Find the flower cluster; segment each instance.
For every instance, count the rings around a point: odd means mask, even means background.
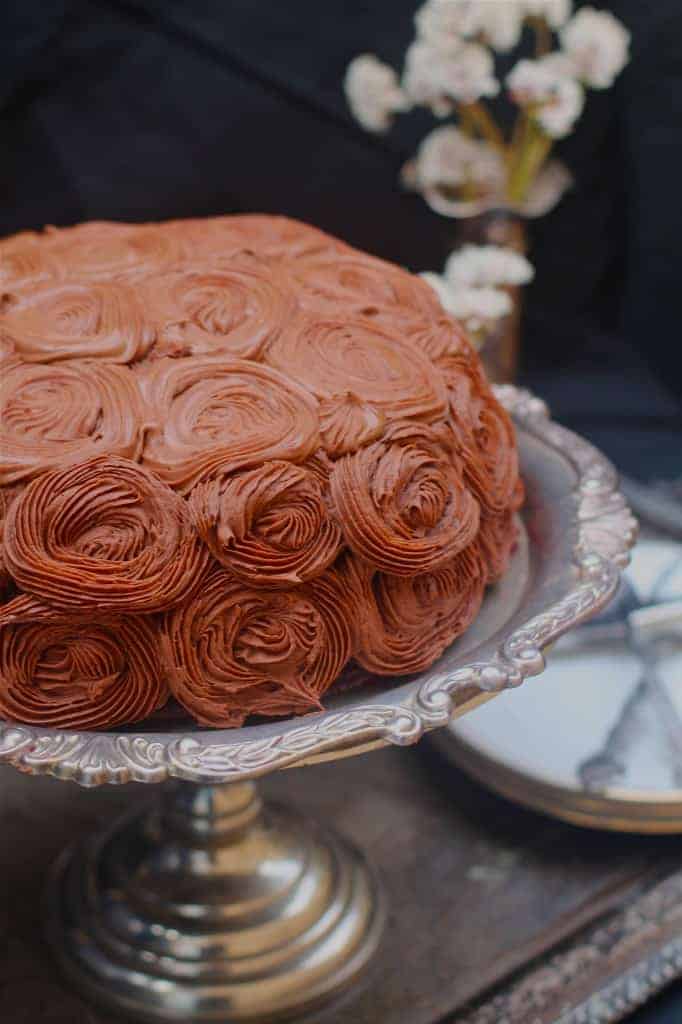
[[[452,315],[463,321],[475,341],[495,321],[509,314],[512,308],[511,296],[505,289],[521,286],[532,280],[534,273],[532,266],[525,256],[511,249],[492,245],[480,246],[466,245],[451,254],[446,263],[442,275],[430,272],[422,273],[422,277],[436,292],[444,308]]]
[[[416,37],[406,51],[402,77],[372,54],[363,54],[350,63],[344,84],[353,115],[368,131],[387,132],[396,113],[425,105],[437,118],[459,115],[459,127],[449,125],[426,136],[414,160],[404,169],[404,182],[422,193],[433,210],[448,216],[467,215],[502,202],[529,216],[542,214],[560,198],[570,179],[548,156],[552,143],[572,132],[585,104],[585,88],[608,89],[628,61],[629,32],[612,14],[586,6],[572,13],[572,0],[426,0],[415,14]],[[508,95],[520,109],[518,125],[508,143],[484,104],[502,90],[495,71],[494,52],[508,53],[520,42],[525,25],[536,34],[536,57],[520,59],[504,80]],[[553,32],[558,34],[559,48],[552,52]]]

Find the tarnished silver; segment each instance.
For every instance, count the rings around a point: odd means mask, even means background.
[[[74,853],[66,854],[57,868],[51,889],[49,935],[56,956],[73,984],[95,999],[130,1014],[135,1020],[188,1021],[264,1021],[309,1011],[354,981],[377,949],[384,921],[384,904],[373,874],[357,851],[284,807],[262,807],[253,782],[207,787],[176,784],[153,809],[135,812]]]
[[[404,746],[545,667],[543,650],[568,629],[597,612],[613,595],[637,530],[609,462],[588,443],[550,420],[544,404],[526,392],[506,385],[496,390],[516,420],[527,499],[521,519],[521,541],[509,573],[489,594],[473,627],[426,672],[394,680],[357,673],[353,686],[330,697],[327,710],[302,718],[213,732],[183,723],[170,733],[150,730],[83,733],[0,724],[0,759],[26,773],[49,774],[87,786],[134,781],[156,783],[172,778],[200,784],[199,788],[177,786],[161,806],[116,823],[105,835],[65,856],[55,872],[49,898],[51,943],[68,976],[95,999],[143,1021],[263,1021],[298,1015],[345,988],[369,961],[379,939],[383,914],[376,882],[360,855],[333,836],[279,809],[262,811],[249,780],[281,768],[352,755],[391,743]]]

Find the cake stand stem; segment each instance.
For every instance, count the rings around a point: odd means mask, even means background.
[[[289,808],[262,802],[253,782],[213,786],[176,783],[149,807],[127,814],[101,834],[66,852],[56,867],[49,888],[49,939],[60,964],[74,985],[98,1003],[136,1020],[174,1022],[259,1022],[296,1017],[319,1006],[355,982],[377,948],[384,920],[383,902],[371,870],[356,849]]]

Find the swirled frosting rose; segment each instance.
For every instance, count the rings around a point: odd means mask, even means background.
[[[18,362],[4,368],[0,376],[0,485],[26,480],[54,467],[82,461],[91,455],[103,453],[119,455],[136,460],[141,452],[145,426],[145,415],[141,396],[134,376],[121,366],[75,360],[47,365]]]
[[[330,485],[331,497],[346,540],[352,551],[375,568],[400,576],[411,576],[439,568],[474,540],[479,526],[479,506],[466,485],[459,462],[441,434],[425,425],[399,424],[381,439],[337,461],[331,474]]]
[[[11,587],[12,579],[7,563],[5,555],[5,543],[4,539],[5,521],[11,504],[22,490],[21,486],[13,487],[0,487],[0,598],[2,598],[6,592]]]
[[[341,578],[332,569],[307,585],[283,591],[251,588],[221,568],[213,570],[193,601],[168,614],[164,620],[166,668],[170,687],[175,698],[202,724],[225,727],[240,725],[248,714],[275,716],[320,709],[320,699],[338,675],[353,651],[353,632]]]
[[[430,287],[404,270],[288,218],[244,215],[141,225],[94,223],[22,234],[0,242],[0,716],[59,728],[100,728],[143,719],[173,694],[176,715],[187,713],[207,727],[239,726],[249,715],[288,715],[319,709],[328,689],[365,670],[390,676],[425,669],[472,623],[488,586],[506,573],[519,536],[517,513],[523,498],[513,426],[486,380],[476,353]]]
[[[170,231],[162,224],[149,224],[133,225],[104,221],[87,223],[64,229],[49,229],[47,249],[53,260],[59,263],[62,276],[95,281],[109,281],[122,278],[135,279],[164,268],[169,268],[181,262],[187,253],[180,234]]]
[[[317,402],[292,379],[272,369],[250,361],[223,357],[195,357],[182,360],[163,359],[153,364],[141,383],[149,404],[152,420],[143,454],[143,462],[161,478],[182,492],[187,492],[200,480],[224,472],[256,465],[271,459],[303,460],[319,446],[319,428]]]
[[[319,470],[279,460],[264,463],[255,469],[198,485],[191,494],[190,503],[198,530],[214,557],[245,582],[255,586],[272,586],[297,584],[319,575],[335,558],[342,546],[341,529],[330,514],[325,501],[324,483],[320,481]]]
[[[39,236],[32,232],[24,232],[0,242],[0,293],[5,295],[13,290],[36,285],[43,282],[60,279],[59,265],[47,251],[45,246],[39,244]]]
[[[154,354],[176,356],[224,353],[242,358],[257,359],[266,344],[277,338],[293,317],[296,309],[295,297],[286,280],[271,263],[245,252],[222,265],[191,266],[148,279],[144,290],[152,316],[157,325]]]
[[[475,542],[435,571],[407,577],[378,573],[365,587],[366,599],[361,629],[362,643],[356,657],[361,665],[374,673],[391,675],[422,670],[427,667],[459,636],[468,628],[480,608],[488,575],[478,546]]]
[[[326,311],[331,315],[337,314],[343,317],[380,317],[397,312],[405,316],[414,316],[420,313],[430,316],[438,315],[441,310],[434,292],[423,280],[386,261],[350,249],[346,251],[332,251],[297,254],[287,262],[287,267],[300,289],[300,300],[302,307],[311,309],[315,314]]]
[[[339,405],[348,430],[347,447],[356,447],[369,439],[379,417],[420,419],[429,422],[443,418],[447,408],[447,394],[442,376],[430,361],[401,337],[399,333],[368,320],[328,319],[302,319],[270,345],[265,355],[266,361],[282,372],[290,374],[324,403],[325,433],[334,429],[334,407]],[[359,417],[345,414],[350,400],[360,403],[365,408]],[[332,451],[345,447],[335,440]]]
[[[136,616],[121,616],[101,620],[79,619],[27,622],[0,626],[0,716],[12,721],[63,729],[100,729],[143,720],[167,702],[169,691],[161,670],[156,628],[152,620]]]
[[[136,291],[130,286],[122,283],[73,281],[47,285],[12,295],[0,308],[0,337],[11,343],[16,353],[27,362],[51,362],[79,357],[117,363],[128,363],[145,357],[155,338],[152,326],[146,321],[144,307]]]
[[[124,458],[101,456],[68,468],[45,473],[30,484],[9,507],[4,529],[5,560],[11,574],[21,588],[57,609],[79,613],[89,610],[152,612],[165,610],[191,593],[201,580],[209,555],[196,534],[185,502],[147,470]]]

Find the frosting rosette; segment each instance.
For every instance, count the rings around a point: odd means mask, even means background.
[[[154,332],[145,317],[144,307],[135,291],[123,283],[62,282],[13,295],[0,309],[0,337],[12,343],[16,352],[26,362],[47,362],[82,357],[116,363],[128,363],[144,357],[154,341]]]
[[[148,434],[143,454],[143,462],[169,484],[183,492],[188,492],[198,481],[272,460],[302,461],[319,447],[318,405],[309,393],[292,380],[270,368],[250,361],[206,356],[180,360],[164,359],[154,363],[140,378],[153,418],[153,425]]]
[[[387,419],[381,409],[350,391],[345,394],[321,400],[319,408],[321,440],[325,451],[332,458],[351,452],[381,436]]]
[[[329,420],[335,402],[346,408],[349,394],[366,408],[358,421],[355,416],[349,417],[351,430],[346,442],[354,448],[367,439],[368,416],[373,408],[389,418],[414,418],[429,422],[442,418],[447,410],[447,394],[443,377],[430,361],[397,333],[369,320],[329,319],[301,319],[269,346],[264,357],[269,364],[293,377],[324,402],[324,415]]]
[[[245,253],[221,266],[192,266],[149,279],[144,287],[158,332],[153,354],[178,356],[225,353],[242,358],[257,359],[265,345],[277,338],[292,318],[296,309],[296,300],[285,279],[270,263]]]
[[[4,528],[5,558],[11,574],[21,588],[55,608],[76,613],[87,611],[155,612],[165,610],[188,595],[200,582],[210,556],[195,531],[185,501],[142,467],[124,458],[101,456],[67,468],[46,473],[34,480],[10,506]]]
[[[404,322],[402,326],[407,339],[418,348],[430,359],[443,368],[447,368],[447,359],[460,360],[459,365],[474,365],[477,360],[475,353],[467,339],[459,322],[449,315],[442,313],[435,317],[426,317]],[[450,366],[455,369],[454,361]]]
[[[465,631],[478,613],[485,591],[486,573],[479,547],[475,542],[435,571],[406,578],[379,573],[365,583],[366,601],[361,613],[361,646],[355,657],[362,666],[373,673],[391,675],[419,671],[431,665],[447,646]]]
[[[163,224],[130,224],[94,221],[67,228],[52,228],[47,231],[48,252],[62,269],[62,275],[89,281],[140,277],[181,262],[188,253],[179,234],[169,231]]]
[[[100,729],[143,720],[168,701],[169,692],[160,668],[161,662],[156,629],[152,619],[126,615],[96,621],[79,619],[12,623],[0,627],[0,715],[11,721],[61,729]]]
[[[316,315],[326,312],[340,314],[345,317],[389,317],[397,311],[405,315],[425,314],[432,317],[443,311],[434,291],[426,282],[393,264],[349,248],[345,251],[314,252],[290,259],[286,265],[299,288],[299,301],[303,307],[312,309]]]
[[[198,485],[190,495],[190,505],[198,532],[215,558],[243,581],[254,586],[291,586],[320,575],[335,558],[342,545],[341,530],[327,509],[318,465],[313,469],[282,461],[271,461],[251,470]]]
[[[0,380],[0,485],[27,480],[47,470],[77,462],[98,454],[113,454],[136,460],[141,452],[145,426],[142,398],[133,375],[126,368],[111,364],[74,360],[53,364],[15,363],[4,368]]]
[[[12,579],[7,565],[5,556],[4,535],[5,521],[11,504],[22,490],[21,486],[13,487],[0,487],[0,596],[2,596],[11,585]]]
[[[334,681],[353,651],[353,636],[342,579],[333,568],[307,585],[284,591],[251,588],[220,567],[212,570],[195,598],[164,616],[164,650],[170,688],[177,701],[201,724],[219,727],[239,726],[249,714],[275,716],[320,709],[320,699]]]
[[[39,235],[31,232],[23,232],[0,242],[0,291],[4,293],[60,278],[59,266],[42,245],[38,244]]]
[[[336,461],[330,479],[331,499],[346,540],[352,551],[374,567],[398,576],[411,576],[433,570],[447,562],[473,541],[479,526],[479,506],[464,481],[461,466],[443,431],[420,424],[402,423],[388,430],[384,438]]]
[[[512,419],[487,386],[475,406],[469,405],[464,416],[464,405],[460,397],[460,415],[452,417],[453,428],[459,444],[464,467],[464,477],[484,511],[494,514],[500,514],[512,508],[518,508],[522,500],[522,486],[520,482],[518,455]]]

